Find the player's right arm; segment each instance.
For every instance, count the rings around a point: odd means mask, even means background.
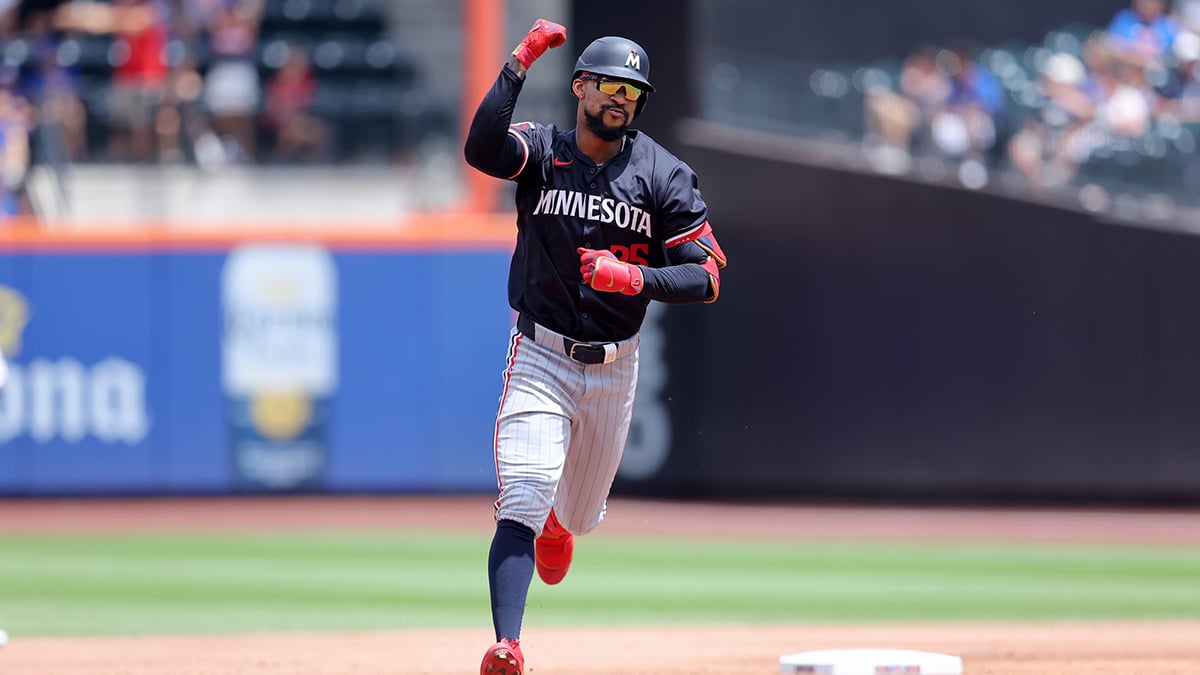
[[[523,137],[509,130],[517,98],[522,88],[526,71],[547,49],[557,47],[565,42],[566,32],[562,26],[539,18],[513,51],[511,61],[505,65],[493,86],[481,102],[472,120],[464,147],[465,159],[471,166],[484,173],[498,178],[511,179],[520,173],[528,159],[529,149]]]
[[[464,156],[469,165],[490,176],[507,179],[517,176],[527,159],[527,148],[518,136],[509,133],[513,112],[523,81],[507,64],[480,104],[472,120],[464,146]]]

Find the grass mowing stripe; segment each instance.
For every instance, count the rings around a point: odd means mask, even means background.
[[[548,624],[589,622],[706,623],[729,621],[1050,619],[1085,618],[1200,618],[1200,548],[873,542],[624,539],[600,535],[581,539],[573,574],[559,587],[532,586],[527,622]],[[229,631],[359,629],[428,626],[489,626],[486,563],[488,537],[439,533],[292,533],[0,537],[0,625],[17,635],[114,634]]]
[[[1200,609],[1200,548],[1131,548],[1063,546],[1022,546],[880,543],[807,543],[798,548],[750,543],[671,557],[654,569],[652,583],[613,600],[628,603],[648,595],[668,604],[671,598],[686,597],[687,611],[695,617],[724,606],[738,612],[739,597],[756,598],[759,613],[808,619],[828,618],[833,613],[895,619],[948,617],[1049,618],[1147,616],[1195,617]],[[618,558],[603,560],[582,557],[576,566],[595,566],[598,573],[621,560],[647,566],[679,549],[680,542],[646,542],[633,555],[617,551]],[[739,561],[742,574],[725,576],[719,583],[702,585],[705,577]],[[703,599],[686,596],[687,589],[703,588]],[[616,578],[609,578],[610,588],[622,589]]]

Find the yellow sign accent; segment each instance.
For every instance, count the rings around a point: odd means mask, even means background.
[[[29,303],[21,293],[11,287],[0,285],[0,352],[9,357],[18,355],[22,346],[22,335],[30,317]]]
[[[251,402],[251,416],[255,429],[265,437],[272,440],[290,440],[299,436],[308,423],[312,415],[313,407],[310,398],[303,393],[271,392],[255,394]]]

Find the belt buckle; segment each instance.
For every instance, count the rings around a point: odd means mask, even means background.
[[[601,344],[596,344],[579,342],[575,342],[571,344],[568,355],[572,360],[589,365],[609,364],[615,360],[617,355],[617,349],[615,344],[611,343]],[[578,346],[585,349],[581,356],[577,356],[575,350]],[[597,351],[585,351],[587,350],[599,350]]]
[[[570,347],[568,355],[570,359],[583,363],[584,361],[580,358],[576,357],[575,351],[577,347],[584,346],[584,347],[591,346],[581,342],[573,342]]]

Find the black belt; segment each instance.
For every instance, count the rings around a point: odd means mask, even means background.
[[[574,341],[563,336],[562,340],[564,353],[577,362],[587,365],[597,365],[605,362],[606,352],[605,345]],[[518,314],[516,325],[519,332],[533,340],[537,341],[535,323],[523,314]]]

